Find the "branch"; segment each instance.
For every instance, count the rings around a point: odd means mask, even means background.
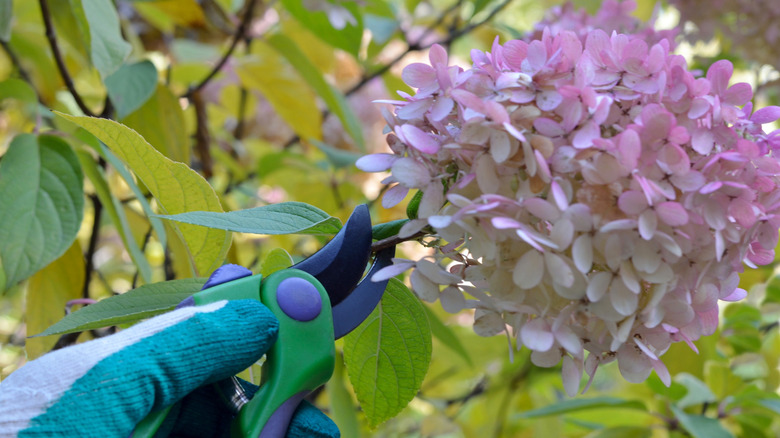
[[[395,246],[403,242],[416,240],[428,234],[423,231],[420,231],[411,236],[405,237],[400,237],[399,235],[395,235],[372,243],[371,248],[371,252],[378,252],[384,249]]]
[[[182,97],[190,99],[192,96],[203,88],[211,81],[227,62],[232,55],[239,42],[243,39],[254,12],[257,0],[249,0],[249,3],[246,8],[245,12],[228,49],[214,67],[209,74],[196,85],[188,90]]]
[[[102,204],[99,200],[96,195],[90,195],[90,198],[93,204],[93,222],[87,251],[85,255],[85,279],[82,292],[82,298],[89,298],[89,289],[90,281],[94,267],[93,260],[97,247],[102,211]]]
[[[0,46],[2,46],[22,80],[23,80],[32,86],[33,84],[31,78],[26,70],[22,66],[18,57],[11,47],[9,43],[0,39]],[[36,89],[36,95],[38,94]]]
[[[73,97],[78,106],[84,114],[91,117],[95,117],[95,115],[85,104],[80,95],[76,90],[72,79],[68,71],[56,40],[56,36],[48,6],[47,0],[39,0],[42,16],[46,31],[45,34],[51,48],[55,62],[58,68],[60,74],[67,88]]]

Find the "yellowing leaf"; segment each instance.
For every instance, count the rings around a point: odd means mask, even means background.
[[[163,214],[176,214],[191,211],[207,211],[224,212],[219,200],[213,189],[204,178],[184,164],[172,161],[161,154],[132,129],[110,120],[56,113],[62,117],[82,127],[94,135],[109,147],[121,160],[125,162],[156,199]],[[230,244],[231,234],[223,230],[210,229],[186,224],[176,224],[177,228],[189,250],[195,275],[207,275],[222,263]]]
[[[148,9],[157,9],[177,25],[185,27],[196,27],[205,25],[205,17],[202,9],[196,0],[164,0],[162,1],[156,1],[152,3],[136,3],[135,7],[143,6]]]
[[[154,95],[137,110],[123,119],[122,123],[138,132],[152,145],[164,155],[172,160],[184,163],[189,163],[190,157],[190,142],[187,134],[183,110],[179,104],[178,100],[166,86],[159,84]]]
[[[320,111],[317,107],[315,94],[304,80],[288,62],[285,58],[264,42],[258,40],[253,42],[252,56],[248,57],[238,68],[237,72],[243,85],[248,88],[260,91],[278,113],[292,128],[302,138],[314,138],[318,140],[322,139],[321,125],[322,121]]]
[[[26,308],[26,328],[29,335],[40,333],[48,327],[63,318],[65,305],[69,300],[81,298],[85,277],[85,270],[84,259],[79,244],[77,240],[62,256],[31,277],[27,289]],[[25,347],[29,360],[33,359],[49,351],[57,341],[56,337],[27,338]]]

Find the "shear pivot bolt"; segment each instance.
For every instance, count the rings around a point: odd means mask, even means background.
[[[322,299],[319,292],[313,284],[303,278],[295,277],[291,277],[281,281],[278,285],[276,295],[278,303],[283,312],[291,318],[303,322],[312,320],[320,314],[322,307]]]

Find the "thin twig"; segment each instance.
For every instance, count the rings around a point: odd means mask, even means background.
[[[412,241],[424,236],[428,234],[423,231],[420,231],[411,236],[405,237],[400,237],[399,235],[395,235],[372,243],[371,250],[373,252],[378,252],[382,250],[399,244],[406,241]]]
[[[91,202],[93,203],[93,222],[87,251],[85,255],[85,279],[82,292],[82,298],[89,298],[89,289],[90,281],[94,265],[93,259],[96,251],[98,241],[100,225],[102,213],[102,204],[99,200],[96,195],[90,195]]]
[[[249,0],[246,10],[239,25],[228,49],[207,76],[196,85],[188,90],[182,97],[189,98],[206,86],[219,72],[232,55],[239,42],[243,39],[254,12],[257,0]]]
[[[39,0],[42,16],[46,31],[45,35],[49,43],[56,64],[60,74],[69,92],[70,92],[78,106],[84,114],[91,117],[95,117],[95,114],[88,108],[75,88],[72,78],[66,66],[58,45],[54,28],[48,6],[47,0]]]
[[[28,72],[23,68],[17,55],[8,42],[0,40],[0,46],[2,46],[22,80],[33,86],[31,78]],[[37,90],[33,87],[37,95]],[[40,100],[40,97],[37,98]]]

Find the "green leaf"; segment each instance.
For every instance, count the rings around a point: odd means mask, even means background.
[[[422,305],[403,283],[395,279],[391,279],[380,303],[367,319],[355,330],[344,338],[344,357],[350,380],[370,424],[373,427],[392,417],[402,410],[415,396],[429,367],[432,347],[430,326]]]
[[[93,64],[99,72],[101,77],[105,79],[119,69],[131,51],[131,46],[123,39],[118,15],[112,0],[90,0],[88,6],[83,8],[86,19],[89,25],[91,46],[91,59]]]
[[[518,419],[535,418],[594,409],[607,408],[613,409],[618,408],[631,409],[647,411],[645,404],[638,400],[629,400],[615,397],[603,396],[601,397],[569,399],[565,399],[542,408],[530,410],[516,414],[514,418]]]
[[[710,403],[718,400],[706,384],[691,374],[685,373],[681,373],[675,376],[675,381],[684,386],[688,390],[685,396],[677,402],[677,406],[683,409],[690,406],[699,405],[705,403]]]
[[[76,240],[62,256],[31,277],[26,292],[26,308],[25,317],[27,333],[36,333],[44,330],[62,318],[65,311],[65,305],[69,300],[81,298],[85,277],[85,262],[81,247]],[[26,339],[25,348],[29,361],[40,356],[51,350],[57,340],[56,338],[46,339]]]
[[[343,438],[360,438],[360,429],[353,399],[346,387],[345,376],[345,368],[342,356],[337,354],[333,376],[326,384],[330,407],[330,412]]]
[[[156,199],[160,210],[167,214],[176,214],[188,211],[203,211],[222,212],[222,207],[216,193],[204,178],[185,164],[172,161],[165,157],[144,140],[138,133],[127,127],[111,120],[74,116],[56,113],[62,117],[86,129],[109,147],[121,160],[125,162]],[[209,229],[180,223],[177,228],[190,251],[191,259],[195,274],[211,272],[222,264],[231,242],[230,234],[222,230]]]
[[[304,6],[302,0],[282,0],[281,3],[299,22],[323,40],[334,47],[341,49],[357,57],[361,44],[363,32],[363,23],[362,15],[356,3],[351,1],[338,2],[338,5],[327,3],[335,7],[341,7],[351,14],[357,23],[357,25],[348,24],[342,29],[337,29],[333,27],[324,11],[320,10],[313,10]]]
[[[410,219],[401,219],[389,222],[377,224],[372,227],[372,238],[376,240],[381,240],[393,236],[397,235],[402,226],[406,224]]]
[[[13,0],[0,0],[0,41],[9,42],[11,35],[11,30],[13,18]]]
[[[187,132],[184,112],[176,96],[164,84],[158,84],[153,96],[144,103],[140,108],[121,120],[123,124],[135,130],[160,152],[171,160],[181,162],[186,164],[190,163],[190,155],[191,141]]]
[[[332,113],[338,117],[344,127],[360,150],[365,152],[365,144],[363,136],[362,125],[348,104],[343,94],[325,81],[317,68],[300,49],[294,41],[286,36],[280,34],[276,34],[267,39],[268,43],[278,51],[298,72],[301,76],[317,93],[321,97]],[[351,161],[349,165],[355,162]]]
[[[23,105],[24,109],[31,118],[35,118],[38,113],[38,104],[36,92],[28,83],[20,79],[10,78],[0,82],[0,101],[7,99],[18,99]]]
[[[717,419],[712,418],[701,415],[689,414],[685,412],[680,408],[671,404],[671,409],[683,428],[689,432],[695,438],[733,438],[733,436],[728,430],[723,427]]]
[[[252,54],[248,57],[238,66],[236,71],[243,86],[261,93],[286,123],[303,139],[322,139],[322,116],[317,106],[316,95],[308,84],[283,56],[262,40],[254,40],[252,46]]]
[[[172,310],[183,300],[201,289],[205,282],[206,278],[189,278],[144,285],[120,295],[116,295],[80,309],[67,316],[36,336],[44,336],[88,330],[120,324],[130,324]]]
[[[469,366],[473,366],[473,363],[467,351],[454,332],[439,319],[437,315],[426,306],[423,306],[427,314],[433,335],[444,345],[459,355]]]
[[[288,268],[293,265],[292,257],[282,248],[275,248],[270,251],[262,261],[260,272],[263,277],[266,277],[275,272]]]
[[[152,279],[151,267],[143,252],[139,247],[132,235],[131,229],[126,216],[124,210],[118,200],[111,192],[102,169],[98,167],[91,154],[84,151],[78,151],[77,154],[83,170],[85,174],[90,180],[95,189],[96,194],[102,205],[115,227],[124,245],[137,268],[140,275],[144,283],[151,283]]]
[[[363,154],[340,149],[331,146],[327,144],[313,139],[308,140],[326,155],[330,163],[336,168],[340,168],[352,166]]]
[[[131,64],[124,64],[116,71],[104,79],[108,95],[117,113],[117,117],[121,119],[132,113],[143,105],[154,93],[157,86],[158,74],[154,65],[151,61],[146,60]]]
[[[276,235],[283,234],[308,234],[331,235],[337,233],[341,227],[340,221],[314,206],[299,202],[283,202],[254,208],[223,213],[196,211],[173,215],[158,215],[158,217],[178,222],[216,229],[247,233]]]
[[[780,415],[780,399],[762,399],[764,400],[759,400],[759,404],[765,407],[766,408],[771,410]]]
[[[22,134],[13,139],[0,164],[0,251],[7,287],[11,287],[57,259],[70,247],[79,229],[83,215],[83,178],[77,157],[68,144],[56,137]]]

